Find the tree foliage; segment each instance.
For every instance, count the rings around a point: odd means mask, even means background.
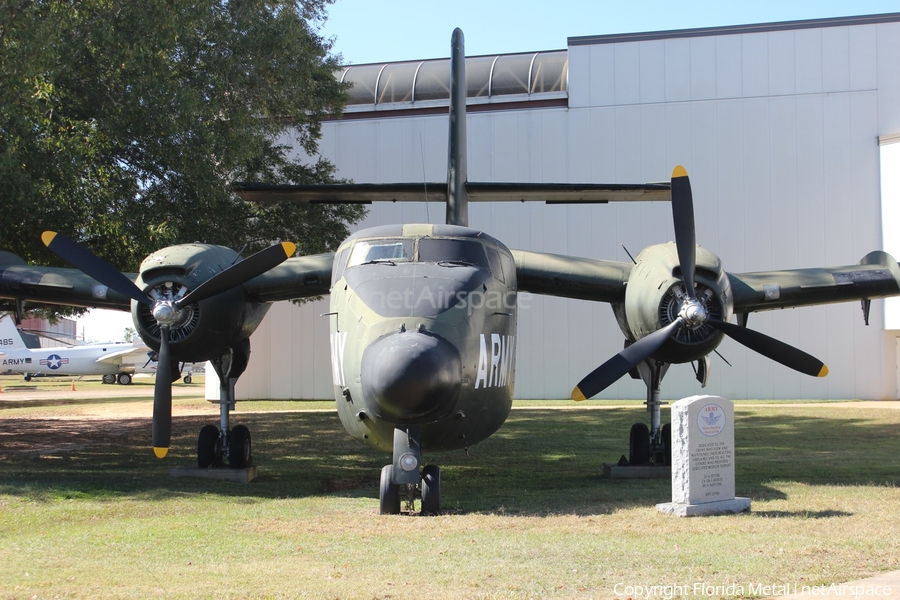
[[[147,253],[170,244],[198,241],[220,244],[252,252],[279,240],[295,241],[301,254],[333,249],[347,234],[347,223],[357,222],[365,213],[356,206],[257,205],[243,202],[229,188],[230,182],[312,183],[332,180],[334,168],[326,159],[314,160],[322,119],[343,109],[345,91],[333,75],[340,57],[330,54],[331,44],[317,33],[330,0],[194,0],[5,0],[0,7],[0,209],[3,215],[1,247],[39,264],[62,264],[40,243],[40,233],[49,228],[76,238],[123,271],[134,271]]]

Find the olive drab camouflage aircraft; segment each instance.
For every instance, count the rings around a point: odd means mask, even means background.
[[[252,460],[249,430],[229,424],[236,382],[248,363],[250,338],[273,301],[330,294],[331,367],[338,413],[346,430],[355,438],[393,454],[381,473],[380,512],[395,513],[419,500],[423,514],[441,511],[441,475],[437,465],[422,466],[422,452],[465,448],[489,437],[505,422],[512,404],[517,341],[516,293],[525,292],[610,303],[625,338],[625,349],[579,381],[571,394],[577,400],[591,397],[627,373],[646,381],[650,426],[636,423],[631,432],[630,461],[637,464],[664,464],[668,459],[669,431],[660,424],[659,386],[669,364],[696,362],[698,380],[706,382],[709,356],[726,336],[786,366],[816,377],[828,373],[823,363],[808,354],[746,327],[749,312],[853,300],[863,301],[900,294],[900,266],[885,252],[870,252],[858,265],[739,274],[727,273],[716,255],[696,245],[691,190],[686,170],[676,166],[670,183],[641,185],[477,183],[466,180],[465,61],[462,32],[456,29],[451,40],[449,167],[447,182],[419,184],[353,184],[282,186],[236,184],[237,192],[247,201],[352,202],[422,200],[443,197],[447,205],[446,225],[400,224],[357,231],[332,254],[295,257],[292,243],[277,244],[242,261],[233,249],[193,243],[166,248],[147,256],[136,275],[123,275],[64,235],[45,232],[46,245],[78,269],[29,266],[11,254],[0,255],[0,297],[23,301],[130,309],[139,336],[160,354],[153,413],[152,447],[162,458],[170,445],[172,365],[180,361],[211,361],[220,381],[220,424],[203,427],[198,440],[198,465],[244,467]],[[671,201],[677,241],[648,247],[630,263],[508,249],[500,240],[468,226],[468,201],[541,200],[548,202]]]

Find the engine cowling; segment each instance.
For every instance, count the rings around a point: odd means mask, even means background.
[[[258,326],[270,305],[248,298],[239,286],[196,303],[181,307],[176,321],[170,328],[170,351],[172,360],[194,362],[209,360],[218,356],[226,349],[248,338]],[[237,261],[239,255],[231,248],[204,244],[185,244],[161,249],[148,256],[141,265],[135,284],[155,300],[176,300]],[[132,317],[138,333],[151,348],[158,351],[160,344],[160,326],[151,313],[151,306],[132,301]]]
[[[686,297],[676,246],[671,243],[647,247],[637,256],[627,283],[624,303],[619,303],[613,307],[620,327],[628,340],[634,342],[673,322],[677,317]],[[733,301],[728,278],[718,257],[710,251],[697,246],[695,278],[695,291],[698,299],[712,318],[728,322],[733,312]],[[724,334],[705,323],[682,327],[653,354],[651,358],[674,364],[694,361],[713,351],[722,341]]]

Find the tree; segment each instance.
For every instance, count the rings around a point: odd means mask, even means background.
[[[347,224],[359,221],[365,213],[358,206],[259,205],[242,202],[229,188],[231,182],[311,183],[333,181],[334,166],[327,161],[302,159],[316,156],[321,119],[341,112],[345,101],[344,87],[333,77],[340,57],[331,55],[331,43],[317,34],[330,0],[201,0],[190,2],[167,0],[6,0],[0,7],[0,205],[3,216],[1,247],[35,263],[63,265],[40,244],[40,233],[49,228],[76,238],[122,271],[136,271],[143,256],[165,245],[197,241],[221,244],[250,253],[279,240],[295,241],[301,254],[332,250],[348,233]]]

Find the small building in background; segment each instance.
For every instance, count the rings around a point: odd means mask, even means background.
[[[32,348],[40,348],[73,346],[77,344],[76,321],[71,319],[62,318],[52,325],[47,319],[29,318],[23,320],[19,325],[20,332],[27,347]]]

